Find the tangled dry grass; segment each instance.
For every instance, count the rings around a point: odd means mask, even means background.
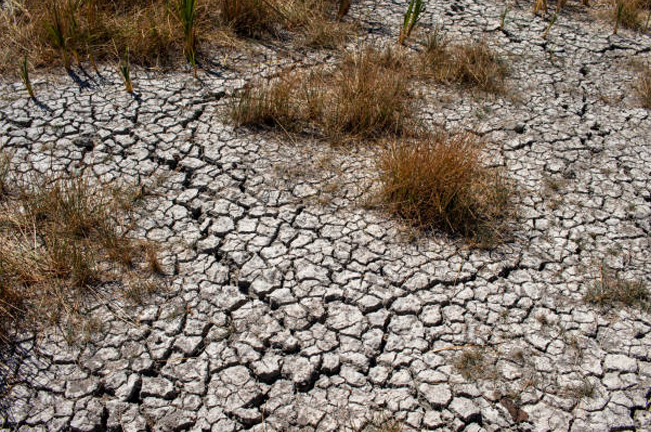
[[[121,294],[133,301],[153,290],[156,284],[154,274],[161,271],[155,245],[131,239],[129,221],[138,193],[134,190],[101,187],[82,175],[59,178],[36,176],[21,180],[12,175],[8,158],[5,154],[1,167],[0,226],[0,344],[10,342],[13,335],[23,330],[35,330],[54,324],[73,326],[83,320],[84,308],[106,282],[119,282]]]

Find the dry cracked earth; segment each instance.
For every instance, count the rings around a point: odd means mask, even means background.
[[[414,236],[398,221],[363,205],[376,180],[372,148],[337,149],[309,140],[234,129],[223,114],[230,97],[250,77],[272,75],[282,68],[332,62],[332,52],[288,52],[273,46],[219,58],[195,80],[187,73],[135,72],[136,97],[127,94],[112,68],[98,76],[53,74],[34,77],[39,102],[29,101],[19,83],[4,83],[0,91],[0,127],[3,147],[13,152],[20,172],[87,172],[106,182],[155,184],[157,193],[147,199],[138,222],[137,236],[162,243],[166,286],[137,306],[115,299],[99,302],[89,314],[102,325],[84,344],[68,345],[59,331],[35,339],[27,337],[3,358],[22,379],[2,403],[2,430],[141,431],[353,431],[383,419],[398,420],[405,430],[480,431],[651,431],[651,322],[649,313],[626,307],[601,308],[582,300],[588,287],[597,282],[602,264],[619,272],[625,279],[651,283],[651,117],[630,92],[636,75],[630,61],[649,61],[650,36],[625,30],[612,36],[612,28],[576,8],[561,16],[546,41],[540,37],[548,22],[532,15],[528,1],[510,10],[504,31],[498,29],[503,2],[458,0],[430,2],[420,32],[442,25],[453,40],[483,36],[510,62],[509,97],[474,95],[451,88],[424,86],[422,118],[451,130],[472,130],[487,139],[486,163],[502,167],[517,187],[518,214],[510,240],[490,250],[478,250],[443,235]],[[357,43],[395,40],[405,0],[354,3],[351,14],[367,33]]]

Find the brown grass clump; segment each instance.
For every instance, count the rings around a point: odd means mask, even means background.
[[[610,0],[609,14],[609,18],[615,25],[615,33],[617,33],[617,28],[621,26],[626,28],[638,30],[642,29],[646,15],[644,11],[649,9],[651,5],[648,0]]]
[[[496,171],[485,167],[480,162],[481,143],[476,136],[466,133],[454,135],[440,134],[420,142],[405,141],[394,144],[381,154],[378,162],[381,184],[380,197],[392,213],[423,229],[439,229],[464,236],[479,246],[490,246],[503,235],[506,221],[511,214],[509,190]]]
[[[8,342],[12,333],[23,328],[37,330],[41,325],[82,321],[83,310],[91,294],[95,294],[104,282],[119,281],[126,286],[133,281],[125,278],[126,273],[141,275],[144,280],[149,271],[144,264],[144,245],[128,238],[129,226],[123,221],[129,217],[132,198],[126,190],[108,189],[95,186],[86,178],[79,176],[58,179],[32,178],[29,186],[18,187],[12,184],[0,205],[0,343]],[[160,269],[154,267],[153,249],[147,258],[151,271]]]
[[[269,0],[220,0],[219,3],[221,18],[226,24],[230,26],[235,33],[249,37],[262,37],[266,35],[275,33],[279,29],[277,25],[281,17],[278,11]]]
[[[651,294],[643,281],[628,281],[620,279],[616,272],[602,265],[600,269],[600,276],[599,280],[588,288],[584,298],[586,302],[604,307],[612,308],[617,306],[634,307],[647,311],[651,310]]]
[[[641,69],[639,73],[639,77],[636,84],[634,88],[635,92],[643,107],[647,108],[651,108],[651,67],[647,66]]]
[[[387,135],[400,136],[415,132],[413,105],[410,101],[408,64],[401,55],[390,50],[381,51],[373,49],[368,49],[349,54],[334,70],[321,69],[311,72],[288,73],[273,81],[248,88],[236,97],[230,111],[230,117],[237,126],[271,126],[286,132],[306,132],[334,142],[353,139],[377,139]]]
[[[438,82],[449,85],[453,84],[468,88],[475,88],[492,93],[503,93],[505,89],[505,80],[508,74],[508,69],[505,62],[482,40],[450,45],[444,36],[438,31],[426,39],[425,48],[422,58],[424,73]]]

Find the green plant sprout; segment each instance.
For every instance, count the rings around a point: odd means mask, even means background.
[[[624,1],[620,0],[619,2],[618,0],[617,6],[616,19],[613,34],[617,35],[619,26],[623,13],[624,9],[625,6]]]
[[[49,11],[53,22],[46,22],[45,26],[55,47],[60,50],[63,58],[65,68],[70,70],[70,62],[66,48],[66,38],[64,29],[56,3],[53,3]]]
[[[420,19],[421,15],[425,8],[424,5],[423,0],[410,0],[408,8],[404,16],[403,23],[398,39],[398,43],[402,45],[407,38],[409,38],[413,30]]]
[[[129,56],[129,48],[127,47],[125,51],[125,56],[120,62],[118,67],[123,79],[125,86],[126,91],[129,93],[133,93],[133,83],[131,78]]]
[[[196,54],[196,10],[197,0],[178,0],[177,7],[177,14],[183,26],[185,41],[184,51],[187,59],[193,68],[195,78],[197,77]]]
[[[502,31],[504,28],[506,18],[510,8],[510,4],[507,3],[504,8],[503,12],[501,16],[500,27],[498,28]]]
[[[31,83],[27,66],[27,57],[25,56],[20,70],[20,74],[23,82],[27,90],[29,95],[31,98],[35,98],[35,93],[31,84]]]
[[[555,23],[557,19],[558,15],[557,11],[552,17],[548,26],[544,32],[542,36],[543,39],[546,39],[552,27]]]

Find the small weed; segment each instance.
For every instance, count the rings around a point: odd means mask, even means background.
[[[545,326],[549,324],[549,321],[547,317],[548,316],[543,313],[541,313],[535,316],[536,320],[537,321],[543,326]]]
[[[525,360],[525,352],[520,348],[516,348],[511,351],[510,355],[512,359],[516,362],[521,365],[524,364]]]
[[[504,30],[505,23],[507,15],[510,9],[510,5],[508,2],[505,6],[501,16],[499,29],[502,31]]]
[[[391,212],[424,229],[440,229],[456,234],[461,234],[479,246],[489,246],[500,237],[504,230],[510,206],[509,190],[496,171],[483,167],[480,162],[481,143],[473,134],[450,135],[440,134],[420,142],[401,142],[391,146],[379,156],[378,166],[381,184],[380,196]]]
[[[122,77],[123,81],[125,85],[125,89],[127,93],[133,93],[133,83],[131,77],[131,71],[129,53],[129,48],[127,47],[125,51],[124,57],[119,62],[118,69]]]
[[[30,80],[29,73],[27,65],[27,57],[25,56],[21,67],[20,74],[22,80],[27,90],[29,95],[31,98],[35,98],[35,94]]]
[[[568,386],[563,393],[569,396],[579,399],[589,399],[594,397],[596,392],[596,388],[595,384],[584,378],[581,383],[576,385]]]
[[[483,353],[478,349],[470,349],[468,350],[464,350],[456,359],[454,365],[458,372],[467,380],[473,379],[474,380],[482,378],[485,372],[487,365]]]
[[[542,37],[544,39],[546,39],[552,27],[555,23],[557,20],[558,16],[558,12],[556,12],[552,17],[545,31],[543,32]]]
[[[423,0],[411,0],[403,18],[403,23],[399,33],[398,44],[402,45],[406,39],[408,39],[416,25],[419,21],[421,17],[422,12],[424,11],[425,7]]]
[[[648,289],[643,281],[628,281],[620,279],[616,272],[602,265],[600,269],[600,279],[588,288],[584,298],[586,302],[604,307],[611,308],[618,306],[635,307],[639,309],[647,311],[651,309],[651,296]]]

